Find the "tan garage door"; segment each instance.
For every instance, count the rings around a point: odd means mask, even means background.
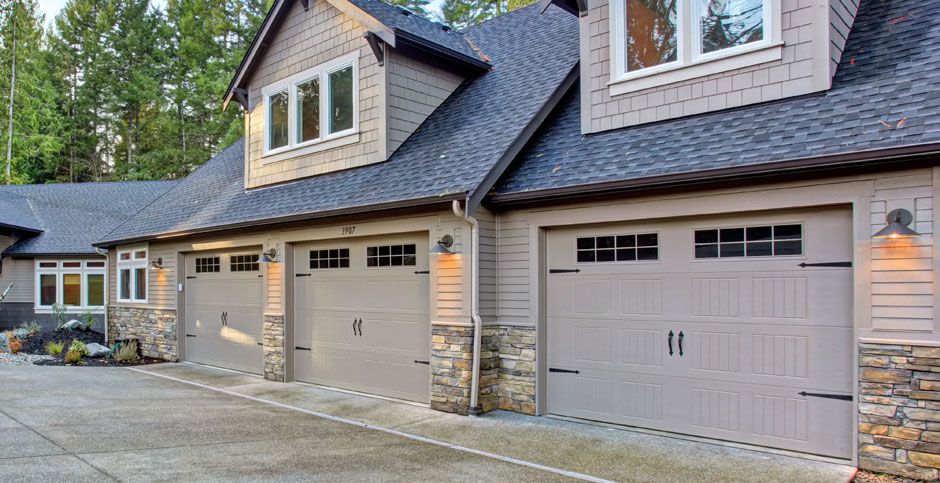
[[[343,239],[299,245],[295,249],[295,376],[297,380],[421,402],[429,402],[430,373],[429,369],[430,341],[428,253],[427,233],[407,236]]]
[[[185,360],[261,374],[263,371],[262,336],[263,319],[262,314],[262,266],[257,262],[259,250],[245,252],[192,254],[186,257],[185,305]]]
[[[822,208],[809,211],[776,212],[616,225],[592,225],[551,230],[548,235],[548,411],[557,414],[850,459],[852,452],[852,267],[851,213],[846,209]]]

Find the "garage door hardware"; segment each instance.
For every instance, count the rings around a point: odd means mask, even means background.
[[[850,401],[854,399],[852,395],[829,394],[815,393],[810,393],[803,391],[798,394],[804,397],[814,397],[839,400]]]
[[[306,347],[296,346],[295,345],[295,350],[300,350],[311,351],[311,349]]]
[[[678,345],[680,358],[684,355],[682,342],[683,342],[684,335],[682,331],[680,331],[678,337]]]
[[[195,279],[198,277],[194,276],[186,276],[186,279]]]
[[[265,344],[262,342],[257,342],[257,345],[262,346]]]
[[[798,266],[802,268],[811,267],[839,267],[852,268],[852,262],[822,262],[820,263],[800,263]]]
[[[415,360],[414,359],[414,363],[418,364],[429,365],[430,363],[429,361]]]
[[[221,322],[223,326],[227,326],[228,325],[227,318],[227,311],[223,311],[221,314]]]
[[[196,335],[192,334],[186,334],[186,337],[193,337],[193,338],[197,337]]]
[[[360,336],[362,335],[362,331],[361,327],[362,323],[362,318],[358,319],[354,318],[352,326],[353,328],[354,335]],[[357,331],[357,324],[358,326],[358,334]]]
[[[428,274],[431,272],[428,270],[417,270],[413,273],[416,274]]]
[[[363,335],[362,330],[362,319],[360,318],[358,322],[358,328],[359,336],[361,336]]]
[[[579,273],[581,269],[550,269],[549,272],[550,274],[563,273]]]
[[[671,357],[673,354],[673,347],[672,343],[674,335],[674,333],[670,330],[667,337],[668,346],[669,354]]]
[[[294,277],[308,277],[312,275],[309,273],[298,273],[294,275],[296,276]]]
[[[549,372],[556,373],[567,373],[580,374],[580,370],[573,370],[557,368],[549,368]]]

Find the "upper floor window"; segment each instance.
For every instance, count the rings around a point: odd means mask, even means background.
[[[264,139],[264,154],[269,155],[296,148],[308,146],[343,137],[356,132],[358,116],[358,53],[354,53],[304,71],[262,89],[265,116]]]
[[[778,0],[611,0],[612,77],[614,82],[628,80],[736,56],[770,47],[773,39],[780,38],[776,31],[776,19],[779,15]],[[734,64],[694,73],[701,76],[746,65],[774,60],[763,54],[757,58],[743,60]],[[690,76],[672,76],[667,82],[686,80]],[[630,90],[652,87],[650,81]]]
[[[127,251],[119,251],[117,264],[118,274],[118,300],[122,302],[147,302],[147,290],[148,276],[147,272],[148,264],[148,251],[145,247]]]

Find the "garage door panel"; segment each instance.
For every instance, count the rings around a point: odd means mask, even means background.
[[[548,411],[558,414],[847,458],[851,456],[852,402],[811,395],[852,395],[853,281],[851,268],[812,265],[853,260],[851,218],[847,209],[821,208],[811,210],[745,214],[741,216],[666,220],[636,224],[580,226],[549,230],[547,238],[547,298],[548,366]],[[732,258],[696,259],[695,230],[725,230],[745,237],[743,227],[756,225],[755,233],[776,233],[776,224],[801,224],[801,255],[749,257]],[[593,262],[615,242],[639,240],[641,234],[655,233],[659,259],[650,261]]]

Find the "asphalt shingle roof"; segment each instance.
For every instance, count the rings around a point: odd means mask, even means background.
[[[861,5],[830,91],[819,94],[583,136],[580,131],[580,107],[577,95],[570,95],[528,149],[519,156],[495,189],[497,194],[507,194],[732,167],[917,144],[940,142],[940,21],[936,1],[902,0],[865,0]]]
[[[176,181],[151,182],[64,183],[58,184],[0,186],[0,199],[15,197],[28,200],[29,215],[38,221],[38,229],[44,230],[39,235],[22,239],[4,251],[3,255],[74,254],[90,254],[95,253],[92,243],[98,240],[122,222],[131,217],[177,183]],[[4,223],[9,213],[0,210],[0,223]]]
[[[456,31],[446,28],[442,25],[412,14],[408,14],[404,11],[381,0],[351,0],[349,1],[389,28],[403,31],[464,55],[480,60],[479,55],[471,48],[464,35]]]
[[[14,194],[0,191],[0,226],[4,226],[29,231],[41,231],[41,226],[34,214],[27,198]]]
[[[578,61],[578,19],[554,6],[541,15],[537,5],[532,5],[472,27],[464,34],[491,59],[492,70],[463,83],[386,162],[344,171],[336,172],[246,192],[244,188],[244,139],[233,144],[182,181],[148,208],[99,240],[100,244],[249,223],[271,222],[277,219],[400,201],[423,199],[448,194],[472,192],[554,92]]]

